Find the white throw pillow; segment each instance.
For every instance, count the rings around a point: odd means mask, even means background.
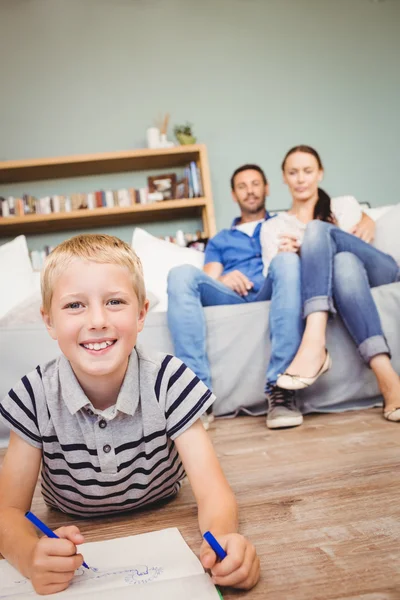
[[[132,240],[132,246],[142,262],[146,289],[156,295],[159,300],[159,304],[154,308],[155,312],[166,311],[168,302],[167,293],[167,280],[168,274],[171,268],[184,264],[189,264],[202,269],[204,262],[204,253],[198,251],[190,248],[183,248],[171,243],[157,238],[140,228],[135,228]]]
[[[400,203],[391,208],[391,209],[378,219],[376,223],[375,238],[373,242],[373,245],[380,250],[392,256],[400,266],[400,243],[399,239],[400,225]]]
[[[25,236],[22,235],[17,237],[12,241],[4,244],[0,246],[0,318],[32,294],[35,289],[35,284],[33,271],[30,259]]]
[[[30,295],[0,318],[0,327],[11,327],[40,322],[42,321],[40,312],[41,302],[41,294],[39,290]]]
[[[393,208],[393,205],[384,205],[386,206],[374,207],[370,208],[366,207],[367,208],[362,208],[363,212],[364,212],[374,220],[377,221],[389,211]]]

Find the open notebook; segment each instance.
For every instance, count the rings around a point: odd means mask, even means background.
[[[200,562],[187,545],[177,528],[170,528],[154,532],[105,541],[82,544],[79,549],[90,569],[79,568],[69,588],[62,592],[46,596],[46,598],[81,599],[112,600],[152,600],[159,598],[166,600],[218,600],[220,596],[210,578],[205,572]],[[35,593],[29,580],[25,579],[5,560],[0,560],[0,599],[19,600],[40,597]]]

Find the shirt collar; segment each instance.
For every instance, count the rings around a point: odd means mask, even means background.
[[[236,228],[240,222],[241,221],[241,217],[239,216],[234,219],[231,226],[231,230],[237,229]],[[270,217],[270,216],[267,210],[266,213],[264,221],[265,219],[265,221],[269,219]]]
[[[93,406],[80,385],[72,368],[70,363],[64,355],[59,356],[59,374],[62,397],[71,415],[86,407],[93,410]],[[117,399],[115,414],[118,411],[133,416],[139,403],[139,359],[135,348],[129,358],[127,370]]]

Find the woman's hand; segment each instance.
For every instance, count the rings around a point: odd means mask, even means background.
[[[228,554],[221,562],[217,562],[217,556],[205,540],[200,548],[200,559],[204,568],[210,570],[214,584],[248,590],[255,586],[259,579],[260,575],[260,561],[258,557],[254,546],[243,536],[237,533],[217,536],[218,541]]]
[[[287,234],[280,234],[279,237],[278,248],[278,252],[290,252],[297,253],[300,248],[300,242],[298,238],[295,234],[285,233]]]
[[[77,553],[76,545],[83,543],[84,539],[77,526],[66,526],[58,529],[54,532],[62,539],[50,538],[45,536],[39,539],[34,549],[31,562],[30,577],[33,587],[37,593],[42,595],[53,594],[65,590],[69,585],[77,569],[82,565],[83,559],[82,555]]]
[[[359,223],[349,232],[367,243],[371,243],[373,241],[375,234],[375,221],[367,215],[364,212],[361,219]]]

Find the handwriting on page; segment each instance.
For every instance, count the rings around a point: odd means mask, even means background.
[[[103,579],[112,579],[115,583],[129,585],[135,585],[148,584],[156,581],[163,572],[163,568],[158,566],[140,565],[135,565],[129,568],[108,570],[91,567],[87,570],[82,567],[76,571],[75,576],[70,586],[76,588],[86,584],[89,581]],[[11,598],[14,596],[18,596],[23,592],[27,595],[34,594],[33,590],[26,590],[25,586],[30,582],[24,577],[14,581],[15,589],[10,593],[5,596],[0,593],[0,599]]]
[[[160,566],[136,565],[129,568],[121,569],[107,570],[90,567],[88,572],[86,569],[80,568],[76,573],[76,577],[74,580],[74,585],[78,584],[80,578],[82,577],[81,581],[84,581],[96,579],[96,580],[111,577],[120,579],[127,584],[144,584],[153,582],[160,576],[163,570]]]

